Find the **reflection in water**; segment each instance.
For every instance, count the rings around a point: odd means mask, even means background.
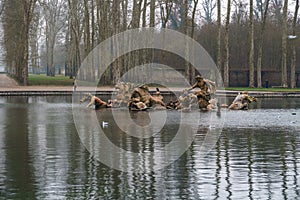
[[[204,124],[200,125],[195,139],[190,148],[176,161],[163,170],[140,174],[136,174],[131,171],[125,172],[114,170],[96,161],[84,147],[77,134],[72,115],[71,101],[69,97],[10,97],[0,99],[0,198],[7,199],[295,199],[299,198],[299,166],[297,161],[300,159],[299,120],[300,111],[296,108],[300,105],[299,99],[285,99],[285,105],[280,104],[276,101],[261,100],[260,104],[263,109],[267,104],[268,110],[260,109],[245,111],[231,111],[221,115],[227,119],[221,136],[218,141],[207,156],[203,157],[201,150],[205,134],[209,127]],[[162,131],[148,138],[140,139],[124,134],[119,128],[115,126],[109,110],[104,110],[97,114],[99,122],[104,119],[109,125],[103,129],[108,138],[116,145],[123,149],[134,152],[151,152],[170,142],[174,136],[171,132],[178,129],[178,119],[175,112],[168,115],[167,124]],[[164,155],[156,154],[152,156],[141,156],[139,162],[140,168],[154,168]],[[146,126],[150,123],[148,113],[132,113],[132,120],[138,120],[141,126]],[[120,157],[121,163],[129,169],[135,166],[136,158],[132,157]],[[89,117],[93,111],[85,109],[85,116]],[[138,115],[146,115],[144,119]]]

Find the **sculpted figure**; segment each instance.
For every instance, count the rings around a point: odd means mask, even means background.
[[[82,103],[88,100],[90,101],[87,105],[86,107],[88,108],[93,105],[95,105],[95,109],[105,108],[109,108],[112,107],[111,104],[107,103],[94,95],[90,94],[92,93],[87,93],[80,101],[80,103]]]
[[[196,79],[196,83],[190,88],[186,91],[190,91],[196,88],[200,88],[200,90],[194,92],[198,99],[198,104],[200,109],[207,109],[207,107],[210,103],[209,102],[211,98],[211,94],[214,94],[215,92],[215,82],[211,81],[212,80],[205,79],[200,75],[198,75],[194,78]]]
[[[162,110],[166,109],[166,106],[162,105],[161,102],[163,102],[164,99],[160,92],[159,88],[156,88],[156,92],[153,96],[154,101],[155,100],[154,102],[153,109],[158,110]]]
[[[129,102],[128,107],[133,110],[144,110],[148,108],[149,108],[155,104],[159,104],[163,106],[165,106],[164,102],[161,99],[151,96],[149,92],[149,88],[148,86],[144,84],[135,89],[134,90],[131,96],[131,100]]]
[[[236,110],[247,110],[248,108],[248,104],[254,101],[256,101],[256,98],[253,97],[247,94],[249,93],[247,91],[243,91],[243,92],[238,94],[233,101],[229,107],[229,109]]]
[[[112,102],[114,102],[115,107],[119,107],[126,106],[130,100],[131,99],[131,95],[134,89],[134,85],[135,84],[131,83],[120,82],[116,84],[115,87],[118,91],[118,94],[116,95],[116,99],[112,100]]]
[[[184,94],[180,96],[179,96],[178,100],[176,104],[176,108],[174,109],[183,110],[190,110],[194,109],[198,107],[198,99],[196,95],[192,93],[188,93],[187,91],[184,91]]]

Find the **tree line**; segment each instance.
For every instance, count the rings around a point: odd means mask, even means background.
[[[167,28],[182,32],[198,41],[210,54],[215,61],[222,74],[225,86],[230,86],[230,71],[237,69],[249,73],[249,87],[262,87],[262,73],[274,70],[280,71],[282,79],[280,85],[287,87],[296,87],[296,75],[299,70],[299,58],[300,43],[297,35],[300,30],[298,13],[299,5],[299,0],[250,0],[246,1],[238,0],[90,0],[69,0],[65,1],[59,0],[1,0],[1,20],[3,32],[2,43],[4,51],[4,58],[9,74],[24,85],[28,85],[28,69],[30,65],[33,71],[38,72],[42,64],[46,67],[47,76],[56,76],[55,68],[58,56],[64,66],[65,72],[70,78],[74,78],[84,58],[100,43],[116,34],[127,30],[145,27]],[[142,64],[151,63],[156,56],[154,50],[145,50],[135,51],[122,56],[112,63],[101,80],[103,84],[112,84],[118,81],[121,76],[133,67]],[[183,73],[191,82],[196,73],[193,66],[186,62],[183,67]],[[96,68],[92,70],[83,77],[88,80],[94,80],[98,72]]]

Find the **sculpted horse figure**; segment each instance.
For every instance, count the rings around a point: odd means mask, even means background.
[[[131,98],[128,104],[129,109],[132,110],[145,110],[157,104],[158,104],[164,107],[166,106],[160,93],[157,93],[156,96],[152,96],[149,92],[149,88],[147,85],[143,84],[136,88],[134,90],[131,95]]]
[[[189,111],[194,109],[198,109],[198,100],[197,96],[192,93],[188,93],[187,91],[184,91],[182,95],[179,96],[177,100],[173,101],[171,101],[167,104],[167,108],[170,109],[174,109],[178,110]]]
[[[86,107],[88,108],[93,105],[95,105],[95,109],[106,108],[111,108],[112,106],[112,104],[110,102],[108,103],[102,100],[98,97],[95,97],[97,96],[90,94],[92,93],[86,93],[83,98],[80,99],[80,103],[84,103],[85,101],[89,101],[89,102]]]
[[[115,85],[115,89],[117,89],[117,93],[116,98],[111,101],[116,105],[117,105],[118,103],[119,107],[127,106],[127,105],[131,98],[131,95],[135,87],[133,83],[125,82],[119,82]]]
[[[256,98],[249,95],[247,91],[243,91],[243,92],[238,94],[233,101],[229,107],[229,109],[234,110],[247,110],[248,108],[248,104],[252,103],[252,102],[257,100]]]

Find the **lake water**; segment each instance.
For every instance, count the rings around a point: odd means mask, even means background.
[[[89,122],[95,120],[100,123],[107,122],[102,131],[113,144],[127,151],[135,153],[124,157],[118,157],[118,165],[121,171],[101,163],[97,158],[103,156],[115,162],[114,153],[109,149],[102,149],[93,142],[91,136],[97,136],[90,128],[90,123],[75,125],[72,110],[72,97],[0,97],[0,199],[205,199],[300,199],[300,193],[300,117],[300,100],[296,98],[284,99],[277,98],[271,99],[261,99],[247,111],[232,111],[222,112],[221,116],[212,119],[223,121],[222,130],[208,152],[203,156],[203,142],[209,130],[213,133],[219,127],[211,126],[211,122],[205,123],[205,119],[215,115],[215,113],[195,113],[201,119],[191,144],[187,150],[178,159],[162,169],[156,169],[168,157],[164,154],[144,154],[162,148],[176,137],[176,131],[182,121],[180,112],[174,111],[168,111],[163,113],[166,117],[165,126],[160,130],[154,130],[155,134],[143,139],[124,134],[113,119],[114,114],[122,117],[126,121],[127,109],[120,109],[113,113],[110,109],[94,112],[93,110],[83,109],[84,105],[76,105],[78,109],[82,109],[82,117]],[[147,112],[130,113],[130,118],[141,126],[146,126],[150,123],[151,115]],[[78,134],[77,129],[88,130],[82,134]],[[136,173],[136,167],[140,167],[143,173]],[[90,153],[95,146],[97,151]],[[86,148],[88,139],[90,146]]]

